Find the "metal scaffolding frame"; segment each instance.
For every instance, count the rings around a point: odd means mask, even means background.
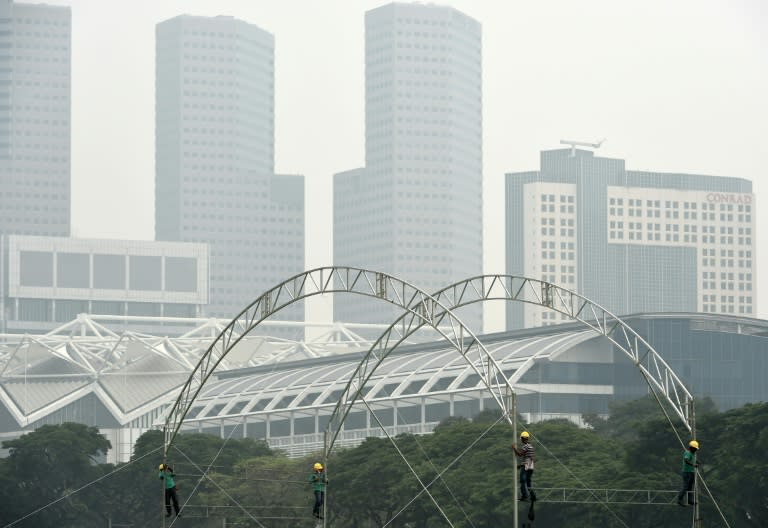
[[[404,314],[389,326],[369,350],[349,380],[331,416],[329,430],[331,448],[348,413],[359,397],[366,381],[371,378],[378,365],[408,337],[423,326],[446,325],[451,332],[440,332],[462,355],[479,376],[501,408],[505,409],[503,392],[510,390],[525,372],[526,368],[518,368],[510,379],[485,348],[451,311],[452,308],[489,300],[517,301],[540,305],[565,314],[606,338],[627,355],[640,371],[653,392],[666,400],[689,431],[693,431],[692,412],[692,395],[651,345],[618,317],[580,295],[547,282],[523,277],[504,275],[486,275],[467,279],[438,291],[433,297],[405,282],[383,273],[351,267],[322,267],[294,276],[266,292],[247,307],[222,331],[197,364],[170,411],[164,425],[166,450],[173,440],[197,397],[217,366],[244,337],[273,313],[303,298],[326,293],[348,292],[381,299],[404,308]]]

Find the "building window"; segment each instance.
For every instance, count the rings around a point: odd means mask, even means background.
[[[57,286],[64,288],[90,288],[90,258],[89,254],[79,253],[58,253],[56,257],[57,265]],[[58,305],[57,307],[57,320],[58,318]]]
[[[125,289],[126,285],[126,264],[125,257],[121,255],[95,254],[93,257],[93,287],[99,289]]]
[[[194,292],[197,290],[197,262],[195,258],[181,257],[166,257],[165,262],[165,291]]]
[[[161,257],[157,256],[129,256],[129,289],[134,290],[157,291],[161,290]]]
[[[42,287],[53,287],[53,254],[49,252],[29,251],[21,251],[19,264],[20,268],[20,280],[21,286]]]
[[[158,317],[161,315],[160,310],[161,305],[159,303],[137,302],[127,302],[127,315],[132,316],[143,316]]]

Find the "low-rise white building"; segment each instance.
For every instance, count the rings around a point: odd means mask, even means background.
[[[3,279],[0,288],[0,332],[19,333],[45,333],[75,318],[81,313],[117,316],[133,329],[161,333],[179,333],[164,322],[164,330],[135,321],[132,327],[130,317],[166,317],[187,318],[200,316],[208,300],[208,245],[200,243],[191,243],[71,238],[59,237],[7,235],[0,238],[0,275]]]

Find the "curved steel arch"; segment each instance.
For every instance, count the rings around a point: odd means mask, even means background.
[[[409,336],[428,323],[437,329],[462,356],[478,375],[503,411],[507,422],[512,423],[509,413],[508,397],[514,392],[513,386],[497,362],[472,332],[464,326],[448,307],[433,297],[427,295],[417,305],[406,307],[406,311],[392,323],[374,343],[353,372],[338,401],[330,417],[326,430],[328,434],[326,438],[325,453],[326,458],[332,449],[344,421],[363,390],[364,386],[384,359],[400,345]],[[446,320],[454,330],[452,338],[439,331],[438,325]]]
[[[549,308],[580,322],[609,340],[627,355],[641,372],[652,391],[660,391],[690,432],[694,432],[692,407],[694,398],[683,383],[650,344],[617,316],[581,295],[548,282],[519,276],[497,274],[473,277],[446,287],[432,294],[435,305],[443,306],[447,311],[467,305],[488,300],[518,301]],[[357,399],[364,385],[378,366],[403,340],[423,326],[424,322],[416,323],[416,318],[406,312],[393,323],[371,347],[354,372],[328,422],[329,441],[326,446],[326,456],[331,450],[346,416]],[[503,372],[499,372],[509,390],[514,393],[512,385],[528,370],[520,367],[511,378],[507,379]],[[390,337],[395,327],[409,318],[407,327],[394,345],[390,345]],[[500,397],[491,389],[501,408],[508,414],[505,399]],[[354,395],[348,394],[356,384]]]
[[[487,274],[464,280],[431,294],[451,309],[485,300],[510,300],[543,306],[578,321],[607,338],[623,352],[641,372],[651,389],[661,393],[681,420],[689,432],[694,432],[693,395],[655,349],[623,320],[598,304],[577,293],[548,282],[520,276],[500,274]]]
[[[468,340],[471,349],[476,353],[485,354],[490,364],[493,360],[472,333],[447,309],[424,292],[412,285],[384,273],[357,268],[332,266],[317,268],[294,276],[267,291],[249,305],[222,330],[197,363],[168,413],[164,427],[164,457],[175,438],[185,417],[200,391],[215,369],[231,349],[263,320],[286,306],[305,298],[325,293],[353,293],[381,299],[401,307],[420,321],[419,328],[428,323],[450,341],[461,344]],[[450,325],[450,336],[443,333],[437,326],[446,320]],[[389,328],[390,333],[396,332],[394,323]]]

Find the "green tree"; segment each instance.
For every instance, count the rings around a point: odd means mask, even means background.
[[[397,512],[405,503],[402,486],[408,479],[407,468],[390,444],[389,439],[369,438],[355,448],[339,451],[329,465],[329,474],[328,507],[345,525],[358,527],[369,526],[381,526]]]
[[[160,430],[150,430],[141,435],[134,446],[133,455],[130,462],[117,466],[118,471],[103,483],[104,499],[97,505],[114,524],[131,523],[135,526],[152,526],[158,523],[163,512],[162,508],[163,494],[162,485],[158,477],[158,466],[162,459],[163,435]]]
[[[511,523],[515,501],[512,489],[517,478],[510,426],[494,411],[486,411],[473,419],[447,418],[429,436],[398,435],[395,449],[389,439],[370,438],[354,448],[336,450],[327,462],[330,481],[327,496],[328,520],[336,528],[375,528],[390,522],[390,527],[429,528],[444,526],[443,512],[457,528],[503,526]],[[131,462],[117,467],[96,462],[109,443],[92,428],[69,424],[42,429],[6,444],[11,456],[0,460],[0,519],[4,525],[57,499],[64,498],[17,526],[104,527],[108,519],[140,526],[155,526],[163,513],[161,481],[157,478],[163,443],[161,431],[148,431],[136,444]],[[220,527],[224,516],[230,524],[287,528],[311,523],[312,491],[306,479],[318,454],[294,460],[272,450],[262,441],[181,434],[171,457],[189,514],[183,521],[186,528]],[[533,488],[574,488],[640,490],[676,490],[680,483],[681,443],[654,398],[612,405],[610,418],[586,417],[592,427],[582,428],[561,419],[528,425],[538,454]],[[697,407],[700,469],[732,528],[767,527],[768,471],[763,455],[768,449],[768,404],[753,404],[721,414],[704,400]],[[673,528],[690,524],[691,509],[673,506],[569,504],[537,502],[536,526]],[[723,526],[711,500],[700,496],[703,526]],[[76,494],[70,492],[105,475],[104,479]],[[439,509],[414,476],[414,472],[429,490]],[[676,425],[684,443],[690,435]],[[520,513],[522,527],[527,505],[523,503]]]
[[[765,455],[768,451],[768,402],[748,405],[727,412],[707,415],[698,419],[698,437],[701,447],[698,457],[700,461],[700,472],[729,521],[732,527],[768,527],[768,461]],[[708,518],[720,518],[712,503],[706,497],[702,497],[702,506]]]
[[[97,458],[107,452],[111,446],[109,441],[99,433],[97,428],[75,423],[66,423],[59,425],[46,425],[17,439],[3,442],[3,447],[9,450],[9,457],[3,462],[2,473],[3,493],[9,500],[3,502],[0,519],[3,524],[12,522],[40,509],[32,518],[16,526],[41,526],[80,527],[86,522],[103,519],[100,512],[90,507],[99,495],[98,487],[94,487],[75,494],[76,490],[95,480],[111,470],[111,466],[97,464]]]
[[[300,519],[310,519],[312,506],[309,500],[309,489],[305,479],[306,462],[302,460],[295,460],[278,453],[273,453],[269,455],[242,459],[233,466],[232,471],[225,473],[213,472],[210,477],[217,485],[206,479],[202,481],[196,497],[190,503],[193,512],[196,504],[206,505],[211,513],[219,518],[226,517],[228,523],[255,523],[254,519],[273,528],[285,528],[295,526]]]
[[[250,457],[273,453],[264,442],[251,439],[233,439],[225,440],[211,435],[197,434],[182,434],[177,437],[174,445],[178,446],[178,450],[172,447],[167,462],[173,466],[179,488],[179,499],[189,507],[190,518],[184,521],[187,527],[221,526],[221,518],[227,516],[234,510],[225,507],[218,510],[204,508],[211,504],[235,506],[229,501],[206,502],[208,494],[216,492],[218,488],[202,475],[201,471],[207,471],[211,479],[228,491],[237,481],[238,464]],[[158,478],[164,440],[162,432],[158,430],[151,430],[142,435],[136,442],[131,462],[115,467],[118,471],[100,484],[101,497],[93,505],[94,510],[99,511],[104,519],[112,519],[113,523],[131,523],[135,526],[156,526],[164,514],[164,494],[162,481]],[[102,527],[105,523],[91,525]]]

